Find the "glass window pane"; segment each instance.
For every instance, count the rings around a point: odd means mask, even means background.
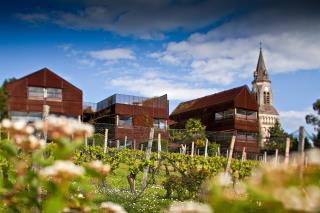
[[[165,120],[161,119],[154,119],[153,122],[153,127],[156,128],[161,129],[165,129]]]
[[[247,118],[250,119],[256,119],[257,117],[257,112],[253,111],[249,111],[248,109],[247,114]]]
[[[130,116],[121,116],[120,114],[119,119],[119,126],[131,126],[133,125],[132,121],[132,117]]]
[[[237,139],[242,140],[246,140],[246,132],[244,132],[238,131],[237,134]]]
[[[244,118],[245,120],[247,112],[246,110],[237,108],[237,117]]]
[[[29,99],[33,99],[42,100],[44,97],[44,88],[40,87],[28,87],[28,97]]]
[[[216,112],[215,115],[215,120],[222,120],[224,116],[223,113],[224,112]]]
[[[224,112],[224,118],[233,118],[234,114],[234,109],[229,109],[225,111]]]
[[[47,91],[47,98],[50,99],[61,101],[62,99],[62,89],[52,88],[48,88]]]

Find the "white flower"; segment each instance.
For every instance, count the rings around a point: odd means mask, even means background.
[[[95,170],[97,172],[103,174],[101,175],[106,175],[110,173],[111,169],[109,165],[106,165],[101,162],[102,161],[97,160],[95,161],[93,161],[88,164],[88,167]]]
[[[218,184],[221,186],[227,186],[233,183],[232,182],[230,175],[227,173],[221,172],[223,173],[219,173],[216,179]]]
[[[101,202],[100,209],[104,210],[103,211],[103,212],[110,213],[127,213],[123,208],[123,207],[117,204],[110,202],[103,202],[102,204]]]
[[[192,201],[187,201],[183,202],[176,202],[171,205],[168,212],[171,213],[211,213],[213,212],[211,208],[208,205]]]
[[[85,196],[81,193],[80,192],[77,196],[78,198],[83,199],[84,197]]]
[[[73,162],[69,161],[66,161],[58,160],[54,162],[54,164],[45,168],[40,171],[40,175],[44,177],[69,177],[80,176],[84,174],[84,169],[80,166],[75,165]]]
[[[313,164],[320,165],[320,153],[319,149],[315,148],[314,148],[310,150],[306,153],[306,155],[308,158],[308,163]]]
[[[25,121],[23,120],[17,120],[19,121],[14,121],[12,124],[13,129],[17,131],[22,131],[26,126],[27,125]]]
[[[8,119],[3,119],[1,123],[1,126],[6,129],[7,129],[11,128],[12,124],[12,122]]]

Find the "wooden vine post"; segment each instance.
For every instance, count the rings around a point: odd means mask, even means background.
[[[191,157],[193,157],[194,153],[194,142],[192,141],[191,153]]]
[[[228,172],[230,168],[232,158],[234,146],[235,144],[236,137],[237,136],[233,135],[231,140],[230,149],[227,161],[227,164],[225,170],[225,174],[228,174]]]
[[[158,133],[158,162],[160,165],[161,157],[161,148],[162,150],[161,143],[161,135],[162,134]]]
[[[151,152],[153,139],[154,137],[154,128],[150,128],[150,133],[147,147],[146,152],[146,161],[148,162],[150,159]],[[147,181],[149,168],[149,164],[147,164],[144,168],[142,182],[142,191],[144,191],[146,189],[147,185]]]
[[[289,163],[289,159],[290,145],[290,138],[286,138],[286,143],[285,154],[285,158],[284,163],[287,167]]]
[[[298,163],[299,169],[299,176],[301,180],[303,177],[304,163],[305,159],[303,158],[305,158],[304,149],[305,145],[304,134],[304,128],[302,125],[299,129],[299,147],[298,145],[299,159],[298,157],[299,161]]]
[[[124,148],[128,147],[127,146],[127,136],[125,136],[124,143]]]
[[[276,149],[275,152],[274,165],[277,165],[278,163],[278,149]]]
[[[108,135],[108,129],[105,129],[105,133],[104,144],[104,153],[106,153],[107,149]]]
[[[208,140],[206,137],[205,150],[205,158],[209,157],[208,156]]]

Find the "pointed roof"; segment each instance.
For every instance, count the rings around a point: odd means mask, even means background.
[[[265,81],[270,82],[267,70],[265,64],[263,55],[261,46],[260,49],[258,61],[256,69],[254,73],[254,81],[252,82],[261,82]]]
[[[211,107],[226,103],[234,103],[236,99],[239,95],[241,93],[245,90],[251,95],[250,91],[247,85],[243,85],[243,86],[238,87],[223,91],[199,98],[192,100],[180,103],[174,110],[171,114],[170,116],[172,116],[183,113],[196,110],[201,109],[208,107]],[[256,104],[252,107],[254,108],[258,108],[258,106],[256,103],[254,96],[252,94],[252,99],[255,103]]]

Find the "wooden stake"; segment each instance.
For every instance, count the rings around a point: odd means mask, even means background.
[[[104,144],[104,153],[106,153],[108,144],[108,129],[105,129],[105,133]]]
[[[143,151],[143,144],[141,144],[141,151]]]
[[[161,135],[162,134],[158,133],[158,160],[160,163],[161,157],[161,147],[162,149],[161,144]]]
[[[267,152],[265,150],[264,155],[264,163],[267,163]]]
[[[278,149],[276,149],[275,152],[274,164],[277,165],[278,163]]]
[[[120,144],[120,140],[118,140],[120,139],[116,140],[116,146],[119,150]]]
[[[234,146],[235,144],[236,137],[237,136],[233,135],[231,141],[230,148],[230,152],[228,156],[227,163],[225,170],[226,175],[227,174],[230,168],[232,158]]]
[[[303,178],[304,162],[305,157],[304,150],[305,141],[304,134],[304,128],[302,125],[299,129],[299,144],[298,148],[299,154],[298,162],[299,172],[299,176],[301,180]]]
[[[205,158],[209,157],[208,156],[208,140],[206,137],[205,150]]]
[[[244,146],[243,148],[241,160],[242,162],[246,160],[246,155],[245,157],[246,153],[245,151],[246,149]]]
[[[86,134],[85,136],[85,147],[89,146],[88,145],[88,139]]]
[[[284,163],[287,167],[289,163],[289,159],[290,145],[290,138],[288,138],[290,137],[286,138],[286,143],[285,154],[285,158]]]
[[[194,153],[194,142],[192,142],[191,153],[191,157],[193,157]]]
[[[134,138],[133,143],[133,150],[137,149],[136,148],[136,140]]]
[[[124,148],[127,148],[127,136],[125,136],[124,143]]]
[[[148,144],[146,151],[146,161],[149,161],[150,159],[151,152],[153,139],[154,137],[154,128],[150,128],[150,133],[149,137]],[[142,183],[142,191],[144,191],[146,189],[147,185],[147,179],[148,175],[149,165],[146,165],[144,168]]]

